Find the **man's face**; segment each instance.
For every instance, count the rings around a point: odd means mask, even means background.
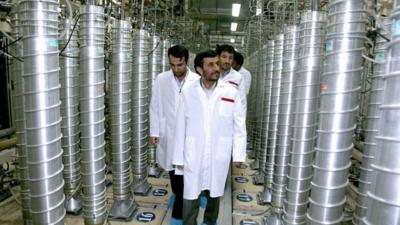
[[[218,80],[220,75],[219,60],[219,58],[218,57],[214,57],[212,58],[204,58],[203,61],[203,67],[198,67],[198,69],[203,78],[208,81],[214,81],[214,82]]]
[[[223,51],[219,56],[219,60],[221,69],[224,71],[229,70],[232,66],[234,58],[234,54],[232,53],[227,52]]]
[[[169,55],[169,60],[170,66],[173,72],[176,77],[181,77],[185,75],[186,73],[187,63],[184,58],[185,57],[179,58],[175,57],[171,55]]]

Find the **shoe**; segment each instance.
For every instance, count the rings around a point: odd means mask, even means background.
[[[206,208],[207,204],[207,197],[205,196],[200,196],[200,207],[202,208]]]
[[[168,207],[168,208],[172,208],[174,204],[176,196],[177,195],[173,194],[172,195],[169,200]]]
[[[170,225],[183,225],[183,220],[179,219],[171,218],[171,220]]]

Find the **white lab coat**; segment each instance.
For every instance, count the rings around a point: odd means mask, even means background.
[[[246,96],[249,94],[251,83],[251,74],[247,69],[242,66],[240,70],[238,71],[242,76],[244,81]]]
[[[240,95],[241,101],[244,107],[245,112],[246,111],[247,105],[247,99],[245,83],[243,78],[242,74],[241,74],[232,68],[231,68],[229,72],[227,74],[220,78],[222,80],[228,83],[234,87],[238,89]]]
[[[174,147],[174,139],[176,115],[179,101],[180,89],[171,69],[158,75],[153,82],[152,94],[150,106],[150,136],[161,138],[156,150],[156,158],[159,165],[167,171],[174,170],[172,162]],[[188,87],[193,82],[199,79],[201,77],[188,69],[188,74],[182,89],[182,91]]]
[[[210,190],[210,197],[218,197],[224,195],[224,189],[230,165],[231,158],[236,162],[244,162],[246,157],[246,138],[245,115],[244,109],[240,103],[240,97],[237,90],[230,85],[223,81],[219,80],[212,94],[208,98],[199,81],[195,82],[182,93],[178,111],[176,125],[174,165],[179,165],[183,166],[184,178],[184,199],[194,200],[198,198],[202,190]]]

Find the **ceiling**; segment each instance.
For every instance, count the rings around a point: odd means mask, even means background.
[[[211,48],[217,44],[227,43],[231,44],[236,48],[241,48],[245,31],[246,22],[250,15],[249,5],[251,1],[247,0],[187,0],[188,8],[188,16],[195,20],[203,22],[203,27],[204,33],[208,34]],[[232,17],[232,3],[240,3],[241,5],[240,13],[239,17]],[[238,23],[237,31],[233,33],[230,29],[232,21]],[[231,39],[235,39],[235,43],[231,43]]]

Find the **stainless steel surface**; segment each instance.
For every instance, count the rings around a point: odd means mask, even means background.
[[[263,131],[263,122],[265,113],[267,113],[264,106],[265,104],[264,100],[265,98],[266,92],[270,92],[271,85],[266,86],[266,80],[267,76],[266,72],[267,54],[267,47],[266,45],[257,52],[258,59],[257,61],[258,69],[256,97],[255,108],[256,116],[255,121],[256,123],[254,128],[255,130],[254,139],[253,143],[257,153],[257,157],[255,160],[257,161],[258,171],[253,178],[253,183],[261,185],[264,183],[264,169],[266,160],[266,149],[261,146],[262,137],[266,136],[265,135],[265,128]]]
[[[356,117],[359,103],[358,99],[361,79],[363,45],[366,40],[365,34],[366,16],[364,1],[360,0],[350,0],[348,1],[330,1],[328,7],[328,18],[326,48],[324,68],[320,86],[321,95],[317,144],[314,165],[314,175],[311,185],[310,207],[307,214],[308,224],[340,224],[344,217],[343,208],[346,201],[344,190],[348,182],[347,178],[350,165],[350,159],[353,146],[353,135],[356,124]]]
[[[111,138],[112,154],[113,188],[113,204],[110,210],[110,217],[121,219],[129,219],[135,211],[137,207],[135,203],[131,199],[131,191],[130,187],[132,182],[131,175],[131,111],[131,92],[132,60],[132,47],[131,34],[132,30],[130,21],[115,20],[113,25],[112,40],[112,69],[110,81],[110,118]]]
[[[79,76],[78,72],[79,66],[79,52],[77,27],[71,35],[75,21],[68,21],[68,18],[63,18],[63,20],[60,24],[60,31],[66,30],[66,35],[60,40],[59,45],[61,50],[68,43],[60,57],[60,81],[61,87],[60,91],[61,107],[61,115],[62,119],[61,130],[63,136],[61,140],[63,151],[63,162],[64,166],[63,175],[65,183],[64,188],[64,192],[66,196],[65,207],[68,213],[78,213],[82,208],[79,189],[81,176],[80,171],[81,166],[80,163],[79,135],[80,131],[79,126]]]
[[[272,82],[271,96],[270,111],[268,130],[267,153],[267,161],[265,166],[266,186],[269,192],[272,193],[272,187],[274,171],[274,164],[276,148],[278,126],[279,108],[281,85],[281,81],[283,61],[284,37],[283,33],[275,36],[274,60]]]
[[[266,178],[266,172],[267,166],[266,168],[267,156],[267,146],[269,126],[270,110],[272,86],[272,82],[274,71],[274,60],[275,40],[269,40],[267,44],[266,60],[265,79],[264,87],[265,87],[263,108],[264,108],[263,112],[262,127],[261,129],[262,131],[260,139],[261,144],[259,150],[264,152],[263,158],[262,156],[261,161],[264,161],[261,173],[263,175],[264,183],[264,190],[258,194],[258,204],[265,204],[271,201],[271,193],[267,185]]]
[[[32,224],[32,219],[30,211],[31,205],[30,199],[29,180],[29,174],[27,162],[26,133],[25,129],[24,98],[24,89],[22,73],[24,64],[18,60],[14,59],[12,62],[11,70],[11,74],[14,85],[13,98],[14,123],[16,128],[16,133],[17,141],[16,146],[18,158],[18,170],[20,185],[20,195],[22,211],[22,216],[24,225]],[[15,4],[12,9],[12,19],[13,31],[12,36],[15,38],[19,38],[21,34],[17,4]],[[11,50],[15,56],[22,57],[22,47],[15,44]]]
[[[32,220],[33,224],[55,224],[60,225],[64,224],[65,209],[64,204],[65,197],[63,192],[64,182],[62,175],[63,167],[62,162],[60,100],[58,41],[58,16],[59,2],[50,0],[43,1],[31,0],[19,1],[20,34],[22,35],[22,54],[23,66],[22,77],[24,98],[23,103],[26,136],[27,166],[28,164]]]
[[[286,189],[286,198],[284,206],[284,217],[285,225],[291,225],[306,224],[306,215],[308,203],[308,199],[311,186],[311,178],[313,174],[312,165],[314,154],[314,146],[316,137],[317,119],[318,104],[320,87],[320,74],[322,71],[322,65],[324,53],[326,16],[325,12],[312,11],[302,12],[301,19],[299,41],[299,51],[296,74],[294,106],[292,130],[293,134],[291,139],[292,143],[290,150],[291,159],[289,165],[289,172],[287,176],[288,181]]]
[[[372,180],[373,169],[372,169],[371,164],[374,160],[377,153],[377,141],[375,137],[378,135],[381,115],[381,110],[378,108],[382,105],[384,87],[383,76],[385,72],[387,48],[388,41],[381,36],[377,36],[374,52],[374,59],[375,61],[372,82],[370,101],[368,104],[368,109],[366,118],[367,122],[367,126],[365,130],[365,141],[363,146],[362,163],[360,169],[359,185],[358,188],[356,206],[353,217],[353,224],[358,225],[363,225],[362,219],[365,217],[367,212],[369,199],[366,192],[369,190]],[[376,24],[379,26],[379,32],[386,37],[390,39],[391,19],[382,17],[378,19]]]
[[[296,63],[298,55],[299,33],[299,28],[296,26],[287,26],[284,31],[284,39],[283,62],[281,82],[278,123],[277,138],[274,166],[274,174],[272,186],[272,196],[271,203],[274,208],[283,208],[286,192],[287,176],[289,167],[288,166],[290,158],[290,150],[292,134],[291,127],[293,118],[294,102],[294,87],[296,79]]]
[[[170,40],[167,38],[166,38],[162,40],[162,56],[161,61],[162,71],[166,71],[170,70],[169,60],[168,55],[168,50],[171,46],[172,47]]]
[[[105,156],[104,145],[105,147],[104,135],[105,131],[104,124],[105,119],[104,114],[104,87],[105,83],[104,76],[104,51],[105,35],[104,10],[101,6],[87,5],[82,5],[80,9],[80,28],[79,32],[80,50],[80,118],[81,122],[80,126],[81,130],[81,180],[83,199],[83,213],[85,225],[103,224],[106,218],[107,207],[106,202],[105,167]]]
[[[133,58],[132,91],[132,133],[133,131],[132,146],[133,150],[132,155],[133,188],[136,193],[142,192],[142,184],[147,188],[143,190],[148,191],[147,179],[148,157],[147,151],[148,149],[148,127],[149,121],[148,117],[149,99],[148,86],[150,77],[149,68],[149,54],[151,50],[151,44],[149,38],[149,33],[145,30],[133,30]]]
[[[149,88],[149,95],[151,95],[152,86],[152,82],[156,79],[157,75],[161,73],[163,69],[162,66],[162,59],[163,43],[159,36],[153,35],[151,38],[151,50],[149,67],[150,71]],[[148,170],[149,176],[155,177],[159,177],[161,174],[161,169],[158,165],[156,161],[156,146],[152,145],[149,144],[148,150],[149,164],[149,168]]]
[[[392,24],[392,36],[391,41],[388,45],[387,54],[387,60],[385,74],[383,77],[383,99],[381,107],[380,105],[381,115],[380,124],[378,134],[376,137],[377,145],[375,159],[371,166],[373,170],[370,188],[367,193],[369,198],[367,214],[363,221],[367,225],[400,224],[400,166],[399,162],[400,132],[399,128],[400,120],[400,98],[399,94],[400,82],[400,66],[399,61],[400,39],[399,33],[400,9],[400,2],[396,0],[394,6],[391,16]]]
[[[252,131],[251,130],[252,136],[252,145],[255,157],[254,161],[250,165],[251,170],[257,170],[256,175],[253,179],[253,183],[258,184],[262,184],[260,180],[261,173],[259,173],[260,163],[260,122],[262,117],[262,113],[260,112],[261,106],[260,96],[263,89],[262,80],[263,75],[261,71],[261,64],[263,55],[262,55],[261,51],[257,50],[254,54],[255,58],[254,57],[253,62],[256,66],[254,70],[256,77],[256,82],[254,86],[255,90],[254,95],[254,107],[253,105],[254,113]]]
[[[255,122],[256,114],[255,106],[256,107],[257,82],[258,80],[258,75],[257,71],[258,65],[255,63],[258,58],[257,56],[257,52],[256,52],[246,58],[244,63],[246,67],[250,72],[252,76],[249,94],[248,93],[247,100],[248,100],[247,105],[246,128],[247,126],[247,148],[248,158],[252,159],[256,159],[257,156],[254,142],[255,138],[255,129],[256,121]],[[252,162],[258,162],[258,159]]]

